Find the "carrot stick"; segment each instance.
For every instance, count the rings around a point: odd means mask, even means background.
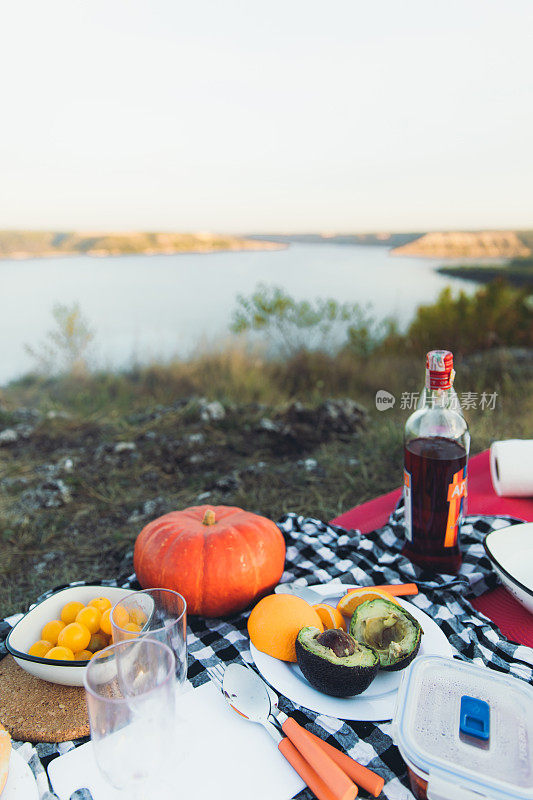
[[[394,596],[401,596],[414,595],[418,594],[418,588],[415,584],[411,583],[409,584],[397,584],[383,585],[359,587],[354,587],[347,590],[347,593],[363,588],[370,589],[368,590],[374,589],[382,591],[385,591]]]
[[[277,747],[319,800],[340,800],[335,794],[310,765],[291,741],[286,737],[283,738]],[[344,800],[354,800],[358,792],[358,788],[353,782],[350,789],[343,796]]]
[[[323,742],[317,737],[312,736],[292,718],[288,717],[282,725],[282,730],[320,777],[326,784],[336,800],[353,800],[357,794],[357,788],[351,779],[329,754],[323,746]]]
[[[342,752],[305,729],[306,735],[315,739],[319,745],[345,772],[355,783],[376,797],[381,793],[384,785],[384,778],[360,764],[345,753]]]

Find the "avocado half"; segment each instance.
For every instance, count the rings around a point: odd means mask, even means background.
[[[358,606],[352,617],[350,625],[350,634],[359,641],[374,649],[378,655],[381,669],[387,671],[394,671],[404,669],[414,658],[419,650],[423,631],[417,620],[402,607],[390,601],[380,598],[367,601]]]
[[[359,694],[365,690],[375,678],[379,669],[379,657],[370,647],[360,644],[351,635],[340,629],[331,629],[321,632],[315,627],[308,626],[300,630],[295,643],[297,662],[304,676],[314,688],[326,694],[338,697],[347,697]]]

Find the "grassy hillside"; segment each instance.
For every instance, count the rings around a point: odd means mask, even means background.
[[[399,486],[402,479],[402,431],[410,408],[402,408],[403,398],[419,391],[423,378],[423,358],[391,356],[363,361],[348,355],[299,354],[283,362],[264,362],[256,356],[234,351],[164,367],[154,367],[119,375],[106,374],[23,381],[2,392],[0,418],[0,545],[0,616],[22,609],[48,588],[70,580],[112,578],[132,571],[131,551],[136,537],[146,522],[171,510],[204,503],[238,505],[276,520],[288,510],[327,520],[358,504]],[[458,392],[497,393],[494,410],[477,408],[466,411],[472,431],[472,453],[487,447],[494,438],[528,437],[533,429],[533,357],[507,351],[492,351],[485,356],[458,361],[456,385]],[[375,392],[383,388],[397,397],[393,410],[376,411]]]
[[[146,522],[170,510],[204,503],[240,506],[276,520],[288,510],[329,520],[352,507],[398,486],[402,480],[402,438],[404,422],[415,405],[424,377],[424,354],[429,347],[448,346],[454,351],[459,399],[467,398],[473,454],[487,447],[496,438],[529,437],[533,428],[533,312],[524,293],[500,284],[491,284],[470,297],[443,292],[435,304],[420,308],[404,336],[330,300],[314,308],[277,292],[269,297],[260,292],[241,303],[239,322],[270,338],[278,328],[300,332],[305,344],[290,334],[293,349],[284,357],[266,359],[261,351],[236,347],[182,361],[114,373],[91,373],[75,358],[70,372],[56,376],[28,376],[0,390],[0,617],[25,607],[46,589],[70,580],[112,578],[132,571],[131,551],[136,537]],[[340,317],[352,319],[345,345],[335,353],[308,348],[314,329]],[[376,409],[375,396],[382,389],[395,396],[395,405],[384,412]],[[77,328],[68,315],[62,323],[68,348]]]

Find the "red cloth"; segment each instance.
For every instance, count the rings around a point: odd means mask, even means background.
[[[468,500],[467,513],[489,515],[507,515],[528,521],[533,521],[533,499],[525,498],[499,498],[493,490],[490,474],[489,450],[487,450],[470,459],[468,469]],[[472,601],[472,605],[496,623],[504,635],[513,641],[533,647],[533,616],[509,593],[502,586]],[[403,489],[397,489],[352,509],[331,521],[348,529],[358,529],[365,533],[383,526],[401,495]]]

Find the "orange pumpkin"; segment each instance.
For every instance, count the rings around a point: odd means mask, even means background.
[[[168,588],[179,592],[186,598],[188,614],[215,617],[231,614],[241,610],[258,597],[270,592],[280,579],[284,568],[285,544],[282,533],[271,520],[236,507],[216,506],[197,506],[169,513],[149,523],[138,535],[134,550],[134,568],[142,588]]]

